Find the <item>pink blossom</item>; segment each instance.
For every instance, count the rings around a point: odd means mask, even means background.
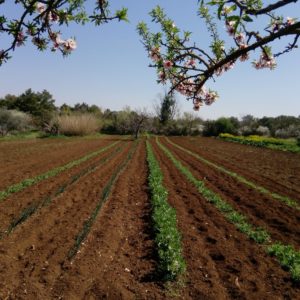
[[[24,44],[25,37],[23,31],[21,31],[17,34],[16,43],[16,44],[18,47]]]
[[[166,69],[168,69],[172,68],[173,64],[173,62],[169,60],[164,61],[164,64],[163,64]]]
[[[203,104],[201,100],[202,99],[197,98],[195,100],[194,98],[193,104],[193,108],[195,111],[199,111],[200,107],[204,105]]]
[[[213,91],[208,91],[210,92],[207,92],[205,96],[204,101],[206,105],[210,105],[216,101],[218,97],[218,94],[217,93]]]
[[[249,53],[247,52],[243,54],[242,54],[239,59],[243,62],[249,59]],[[244,49],[248,47],[248,45],[244,44],[240,44],[240,49]]]
[[[156,48],[152,48],[149,52],[149,55],[151,59],[155,62],[159,61],[161,59],[160,52],[160,48],[158,47],[154,47]]]
[[[38,4],[37,2],[37,10],[41,15],[46,9],[46,8],[44,4],[39,2]]]
[[[286,24],[287,26],[291,26],[291,25],[295,24],[295,19],[288,17],[287,18]]]
[[[226,21],[226,25],[227,33],[231,36],[235,35],[234,34],[234,31],[235,21]]]
[[[240,44],[244,43],[245,37],[246,36],[242,33],[240,33],[236,35],[235,38],[236,42],[239,44]]]
[[[185,63],[185,67],[193,67],[193,69],[196,65],[196,63],[195,59],[192,58],[190,59]]]
[[[69,39],[64,42],[64,47],[66,51],[71,51],[76,49],[77,47],[76,41],[73,39]]]
[[[160,71],[158,75],[159,77],[159,78],[163,84],[166,83],[166,74],[162,71]]]
[[[268,68],[272,70],[273,69],[276,67],[276,62],[273,56],[269,56],[264,53],[263,53],[258,61],[254,61],[253,64],[256,69],[259,69]]]

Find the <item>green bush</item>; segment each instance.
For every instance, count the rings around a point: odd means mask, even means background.
[[[4,136],[12,132],[21,132],[25,131],[29,129],[31,124],[31,117],[27,114],[23,112],[12,110],[0,109],[0,135]]]

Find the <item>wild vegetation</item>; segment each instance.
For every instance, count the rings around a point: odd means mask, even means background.
[[[236,136],[229,134],[223,133],[218,136],[222,139],[233,142],[250,145],[258,147],[264,147],[272,149],[276,149],[286,151],[297,152],[295,153],[300,152],[300,148],[298,144],[298,140],[292,140],[273,138],[257,136],[255,135],[251,135],[246,137],[240,136]]]

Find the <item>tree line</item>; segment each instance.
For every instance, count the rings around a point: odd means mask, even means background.
[[[171,94],[160,95],[158,103],[154,104],[152,113],[145,109],[133,109],[128,106],[118,111],[113,111],[109,109],[103,109],[95,105],[90,105],[84,102],[69,105],[65,103],[58,107],[51,93],[46,90],[35,92],[29,89],[19,95],[8,94],[0,99],[0,134],[4,136],[10,133],[31,130],[40,130],[51,135],[63,134],[70,135],[82,135],[97,131],[102,133],[113,134],[131,134],[137,137],[140,132],[145,131],[155,134],[174,135],[192,135],[217,136],[221,133],[227,133],[241,135],[261,135],[285,138],[300,136],[300,117],[290,116],[264,117],[260,118],[250,115],[246,115],[239,119],[235,117],[222,117],[215,120],[203,120],[196,113],[185,112],[181,113],[175,95]]]

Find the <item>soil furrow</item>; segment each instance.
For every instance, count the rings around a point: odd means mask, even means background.
[[[249,220],[249,222],[259,227],[266,228],[274,240],[282,241],[282,242],[296,246],[298,249],[300,246],[300,230],[299,226],[300,216],[300,211],[289,207],[282,203],[239,182],[230,176],[205,164],[188,154],[187,154],[161,139],[164,145],[168,147],[175,155],[189,167],[194,175],[201,180],[205,181],[206,186],[219,195],[236,209],[246,215]]]
[[[145,144],[140,142],[135,154],[127,168],[119,178],[108,201],[103,207],[87,239],[81,250],[67,270],[63,270],[54,287],[52,293],[53,297],[62,297],[67,299],[164,299],[162,288],[156,284],[153,275],[156,265],[154,250],[154,243],[152,239],[150,215],[150,202],[147,185],[147,170]],[[85,280],[88,276],[89,280]]]
[[[272,191],[282,195],[286,195],[292,198],[297,199],[300,203],[300,163],[299,154],[277,151],[269,149],[262,149],[254,147],[226,142],[211,138],[182,138],[171,138],[172,141],[200,155],[205,158],[243,176],[248,179]]]
[[[299,287],[293,287],[289,274],[281,269],[278,262],[267,255],[263,248],[251,241],[241,233],[231,224],[227,222],[222,214],[202,197],[194,186],[190,184],[184,176],[180,174],[176,168],[153,142],[155,150],[165,176],[164,181],[165,185],[169,191],[169,203],[176,208],[179,228],[183,235],[184,254],[187,262],[188,272],[186,280],[186,286],[183,290],[183,299],[256,299],[296,299],[299,292]]]
[[[1,177],[0,190],[3,190],[7,187],[17,183],[27,178],[31,178],[52,169],[60,166],[77,159],[87,154],[95,151],[102,147],[104,147],[113,141],[106,139],[91,140],[83,140],[80,142],[63,144],[57,149],[54,143],[45,149],[27,157],[25,159],[16,155],[10,158],[4,158],[1,162],[0,179]],[[22,150],[26,152],[26,147]]]
[[[127,145],[124,150],[111,160],[110,163],[104,166],[95,172],[84,178],[70,190],[54,200],[50,205],[41,210],[26,222],[20,226],[9,236],[4,240],[0,241],[1,262],[0,279],[0,299],[9,293],[13,299],[26,296],[29,300],[35,297],[42,299],[48,299],[50,290],[55,280],[61,271],[67,258],[68,253],[74,243],[74,239],[78,233],[82,228],[84,221],[88,219],[91,213],[95,208],[104,187],[114,170],[125,158],[129,150],[129,145]]]
[[[5,235],[11,224],[21,217],[21,215],[26,213],[37,206],[42,205],[42,203],[50,202],[52,198],[59,195],[61,191],[71,188],[69,184],[73,182],[73,178],[79,175],[86,170],[101,163],[101,162],[121,149],[126,143],[125,141],[121,141],[121,142],[108,149],[91,159],[86,161],[81,164],[63,172],[56,176],[43,181],[34,186],[30,187],[23,191],[12,196],[5,201],[0,203],[0,235]],[[109,163],[109,161],[104,161],[104,163]]]

